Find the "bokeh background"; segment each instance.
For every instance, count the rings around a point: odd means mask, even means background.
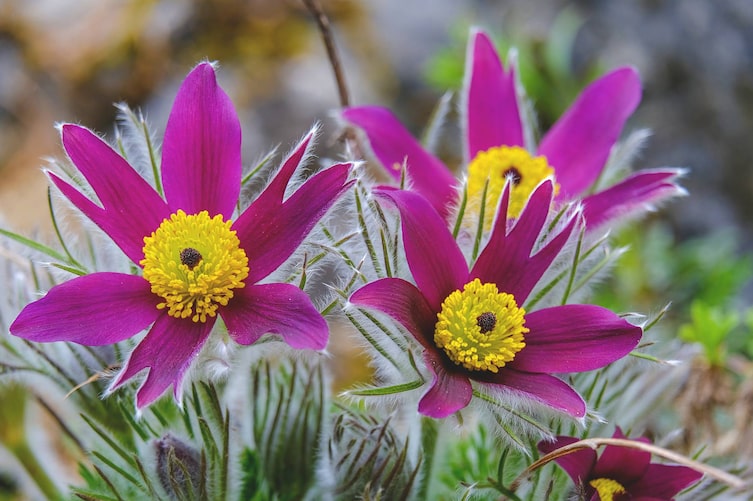
[[[639,68],[644,84],[643,102],[628,124],[627,130],[649,128],[653,132],[634,167],[688,167],[683,183],[691,195],[675,201],[638,225],[627,227],[619,239],[633,246],[597,299],[617,310],[655,311],[669,301],[675,302],[663,327],[670,337],[680,335],[703,346],[693,372],[683,371],[673,402],[679,423],[698,428],[696,437],[687,437],[689,451],[700,441],[711,440],[719,454],[753,457],[753,438],[748,426],[753,407],[753,285],[753,70],[753,1],[741,0],[636,0],[631,2],[535,0],[320,0],[331,21],[353,104],[382,104],[390,107],[419,136],[437,102],[446,91],[460,88],[468,27],[478,24],[493,34],[502,52],[516,45],[523,79],[544,130],[558,117],[585,84],[608,69],[627,63]],[[219,80],[238,108],[244,132],[244,160],[250,164],[277,144],[285,151],[317,121],[323,122],[320,156],[342,156],[338,126],[332,118],[339,105],[338,93],[317,27],[300,0],[0,0],[0,227],[53,242],[47,206],[47,183],[41,169],[45,157],[63,155],[55,122],[78,122],[112,138],[117,101],[142,109],[156,130],[163,130],[176,88],[193,65],[204,59],[220,61]],[[724,436],[725,426],[736,434]],[[716,339],[702,338],[712,331]]]
[[[546,77],[547,90],[533,94],[543,125],[566,106],[576,90],[600,71],[622,64],[633,64],[641,71],[645,88],[643,103],[629,125],[633,128],[650,127],[654,133],[642,156],[640,166],[687,166],[691,171],[685,182],[692,196],[664,210],[678,236],[688,238],[731,227],[737,229],[742,249],[751,247],[753,196],[753,140],[753,4],[746,0],[643,0],[634,2],[513,0],[432,0],[398,1],[322,0],[323,5],[332,20],[348,83],[355,104],[378,103],[391,106],[417,134],[445,86],[453,85],[453,72],[461,70],[468,25],[480,25],[496,35],[501,45],[516,44],[526,58],[520,58]],[[117,114],[111,103],[122,101],[143,109],[157,128],[164,122],[175,88],[192,65],[204,58],[221,61],[221,79],[241,111],[248,162],[273,143],[288,146],[316,120],[325,120],[338,104],[337,93],[318,33],[300,0],[1,0],[0,5],[0,210],[18,230],[45,228],[45,181],[40,171],[41,157],[61,154],[54,122],[77,121],[107,135]]]

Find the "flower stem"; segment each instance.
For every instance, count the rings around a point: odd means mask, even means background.
[[[436,420],[424,417],[420,420],[421,432],[421,446],[423,454],[421,481],[416,499],[431,499],[427,496],[431,482],[432,470],[435,465],[436,447],[439,436]]]

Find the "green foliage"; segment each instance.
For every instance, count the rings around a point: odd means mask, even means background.
[[[274,368],[269,362],[260,362],[251,372],[248,388],[248,397],[252,407],[252,423],[253,445],[242,452],[242,462],[250,469],[243,471],[243,484],[241,490],[245,496],[254,491],[254,497],[240,499],[266,499],[293,500],[302,499],[315,483],[317,460],[321,453],[320,446],[328,397],[321,365],[283,361]]]
[[[321,441],[324,436],[323,424],[327,395],[322,369],[319,365],[283,360],[275,364],[265,361],[252,366],[243,385],[248,391],[246,403],[253,411],[250,422],[231,416],[223,387],[201,382],[192,384],[182,411],[164,398],[154,404],[138,419],[128,420],[128,429],[117,431],[110,429],[107,420],[99,421],[84,415],[83,419],[98,438],[91,454],[91,463],[81,462],[80,471],[85,483],[73,491],[81,499],[177,499],[186,501],[207,499],[270,500],[291,500],[304,498],[314,486]],[[134,397],[128,391],[109,397],[110,400],[129,401]]]
[[[487,500],[507,499],[514,501],[548,499],[566,499],[568,480],[561,470],[552,466],[535,471],[528,477],[523,475],[525,469],[538,455],[536,441],[531,439],[527,440],[524,448],[506,447],[500,437],[490,434],[485,425],[479,425],[462,437],[452,437],[445,442],[446,453],[439,478],[441,487],[435,495],[441,500],[460,499]],[[512,487],[517,482],[521,485]]]
[[[706,360],[713,366],[724,366],[726,360],[727,342],[730,335],[739,325],[739,317],[736,313],[724,311],[717,307],[710,306],[700,301],[694,301],[691,305],[690,310],[691,322],[680,326],[679,333],[681,339],[688,342],[699,343],[703,348]]]
[[[209,494],[215,499],[225,499],[229,489],[230,423],[228,412],[221,403],[215,386],[198,382],[192,388],[182,412],[164,399],[156,403],[139,419],[129,419],[127,430],[112,430],[108,419],[96,420],[86,415],[81,416],[98,439],[91,452],[91,464],[83,461],[79,467],[85,485],[73,489],[79,499],[177,499],[183,501],[206,499]],[[108,398],[124,405],[123,397],[132,402],[133,394],[123,396],[119,393]],[[129,410],[121,409],[121,414]]]
[[[737,254],[738,241],[733,233],[724,232],[678,243],[667,224],[657,220],[631,225],[623,229],[616,238],[617,245],[629,245],[629,250],[623,255],[609,280],[597,290],[597,302],[617,311],[640,309],[648,310],[661,301],[672,300],[675,319],[685,315],[694,299],[710,306],[725,306],[733,300],[741,288],[753,275],[753,257]]]
[[[410,438],[403,439],[394,431],[390,418],[383,419],[343,408],[342,412],[334,417],[334,425],[327,450],[329,463],[334,467],[335,481],[335,498],[339,500],[366,499],[404,500],[413,499],[414,491],[423,458],[412,459],[409,453]]]

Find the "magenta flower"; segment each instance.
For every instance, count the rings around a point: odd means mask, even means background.
[[[670,168],[643,170],[600,192],[590,193],[599,178],[626,121],[636,108],[641,98],[641,84],[636,70],[629,67],[618,68],[589,85],[567,111],[543,137],[535,152],[526,151],[513,67],[505,70],[489,37],[483,31],[474,31],[471,36],[464,90],[464,123],[469,202],[477,204],[488,179],[487,202],[491,207],[486,214],[493,214],[506,179],[512,179],[513,185],[508,216],[516,217],[535,187],[545,178],[554,176],[557,203],[583,198],[585,220],[589,230],[616,218],[638,212],[661,200],[684,192],[673,181],[682,171]],[[447,216],[456,200],[458,182],[441,161],[423,148],[387,109],[373,106],[347,108],[343,113],[344,119],[363,130],[377,159],[395,179],[399,181],[404,164],[413,189],[428,199],[440,214]]]
[[[583,499],[592,501],[651,500],[670,500],[679,492],[701,479],[702,473],[685,466],[651,463],[651,453],[642,450],[612,445],[606,445],[600,457],[593,449],[579,449],[554,460],[568,473],[580,490]],[[561,447],[577,442],[579,438],[560,436],[553,442],[542,442],[537,445],[541,453],[549,453]],[[612,438],[626,438],[618,426]],[[640,438],[636,441],[651,443],[645,438]]]
[[[312,177],[283,202],[286,186],[305,154],[314,133],[307,135],[286,160],[267,188],[235,221],[230,220],[239,197],[241,174],[241,132],[238,118],[228,95],[218,86],[212,64],[201,63],[188,75],[177,94],[164,135],[161,170],[164,199],[120,155],[87,128],[69,124],[62,126],[62,143],[69,158],[91,185],[101,206],[53,173],[49,173],[52,182],[79,209],[111,237],[126,255],[144,270],[142,275],[101,272],[79,277],[53,287],[44,297],[26,306],[10,328],[11,334],[37,342],[67,341],[88,345],[104,345],[120,342],[150,328],[110,387],[110,392],[146,368],[149,372],[138,392],[136,402],[138,409],[150,404],[172,384],[178,400],[183,375],[208,338],[219,313],[231,338],[244,346],[253,343],[266,333],[277,333],[293,348],[323,349],[328,341],[328,326],[305,293],[290,283],[259,283],[289,258],[324,213],[348,185],[349,164],[338,164]]]
[[[533,250],[546,223],[553,196],[553,183],[548,179],[538,187],[513,227],[508,231],[506,217],[497,218],[487,244],[470,270],[458,245],[441,217],[425,198],[413,192],[388,189],[377,190],[377,195],[392,202],[400,212],[406,257],[416,285],[399,278],[385,278],[366,284],[350,297],[351,304],[380,311],[395,319],[422,345],[425,364],[434,377],[418,406],[419,413],[442,419],[467,406],[473,395],[473,383],[489,389],[513,392],[577,417],[585,416],[585,403],[578,393],[560,379],[550,374],[594,370],[625,356],[636,346],[642,335],[642,330],[602,307],[590,305],[567,305],[526,312],[522,307],[531,292],[572,234],[579,217],[577,212],[534,255]],[[502,194],[499,212],[507,210],[510,194],[507,188]]]

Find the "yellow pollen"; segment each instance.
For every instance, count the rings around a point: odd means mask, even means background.
[[[463,291],[457,290],[451,293],[444,301],[435,326],[434,340],[437,346],[443,349],[451,360],[469,370],[482,370],[497,373],[499,369],[514,359],[516,353],[525,347],[524,334],[530,330],[524,326],[525,309],[518,307],[513,295],[499,291],[494,283],[482,284],[478,278],[464,286]]]
[[[478,153],[469,165],[467,185],[468,195],[468,206],[475,214],[480,209],[484,187],[488,181],[485,205],[484,228],[490,229],[503,188],[507,179],[511,182],[510,200],[507,215],[508,219],[518,217],[532,192],[540,182],[549,176],[554,176],[554,169],[548,165],[546,158],[542,156],[532,157],[525,148],[517,147],[498,146]],[[555,184],[555,194],[560,187]]]
[[[607,478],[599,478],[588,482],[597,492],[601,501],[617,501],[622,494],[626,494],[625,488],[615,480]]]
[[[223,220],[221,214],[210,218],[206,210],[190,216],[181,209],[162,222],[158,229],[145,239],[143,250],[145,257],[140,263],[143,267],[143,276],[151,285],[151,291],[165,300],[156,307],[167,310],[170,316],[178,318],[191,318],[193,322],[206,322],[208,317],[215,317],[219,306],[225,306],[234,294],[233,289],[243,288],[249,272],[247,257],[234,230],[230,229],[232,222]]]

